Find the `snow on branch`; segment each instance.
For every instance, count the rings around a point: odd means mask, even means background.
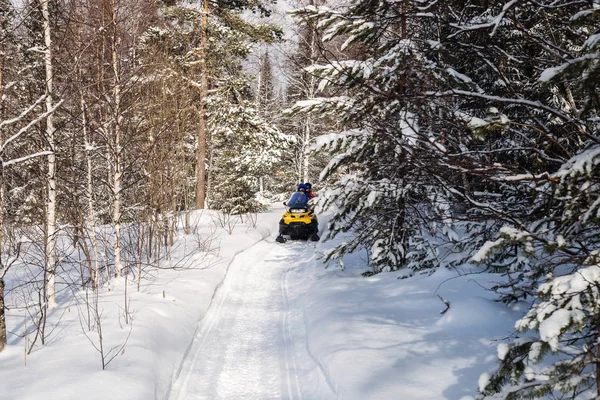
[[[52,151],[43,151],[37,153],[14,159],[4,162],[0,163],[0,166],[4,168],[9,166],[23,162],[33,158],[54,154],[53,153]]]
[[[594,288],[600,280],[600,266],[594,264],[568,275],[557,277],[548,282],[541,285],[538,293],[548,299],[537,304],[520,320],[515,324],[515,328],[520,331],[524,331],[532,329],[538,329],[542,340],[550,345],[552,351],[559,351],[559,339],[567,328],[573,324],[583,323],[587,309],[585,305],[588,300],[592,304],[597,304],[598,294]],[[588,260],[596,260],[598,253],[593,251]]]
[[[301,113],[307,113],[324,112],[330,109],[339,110],[349,110],[354,105],[354,101],[349,96],[338,96],[336,97],[321,98],[321,97],[297,102],[289,108],[283,111],[284,115],[289,115]]]
[[[18,122],[24,118],[26,116],[41,103],[46,99],[46,95],[44,94],[34,103],[28,108],[25,110],[19,115],[17,117],[0,122],[0,129],[11,124]]]
[[[474,97],[502,103],[519,104],[546,111],[568,122],[577,122],[574,119],[554,108],[548,106],[538,101],[534,101],[518,98],[509,98],[461,90],[457,89],[441,92],[426,92],[427,95],[439,96],[439,97],[451,95],[460,95],[470,97]]]
[[[552,80],[557,76],[573,65],[592,60],[600,59],[600,53],[594,53],[586,54],[582,56],[568,61],[556,67],[548,68],[542,72],[542,73],[537,81],[544,82],[548,82]]]
[[[518,230],[512,227],[508,226],[503,226],[500,230],[501,237],[494,241],[487,241],[471,259],[474,263],[481,263],[485,261],[489,256],[493,250],[504,245],[507,240],[512,242],[525,241],[529,240],[531,238],[531,234],[529,232]]]
[[[556,178],[561,179],[567,177],[572,177],[576,175],[583,175],[592,173],[594,167],[600,163],[600,146],[596,145],[577,154],[567,161],[553,176]]]
[[[491,251],[501,245],[505,242],[505,238],[500,238],[495,241],[487,241],[478,251],[471,259],[474,263],[481,263],[488,258]]]
[[[0,147],[0,154],[3,152],[7,145],[20,137],[24,133],[30,129],[30,128],[44,119],[54,112],[58,107],[62,105],[63,101],[62,99],[61,101],[54,105],[51,109],[40,115],[24,127],[22,128],[16,133],[7,139]]]
[[[539,174],[522,174],[514,175],[499,177],[491,177],[495,181],[512,182],[527,181],[539,181],[546,180],[554,183],[558,183],[559,179],[552,177],[548,172],[544,172]]]
[[[490,37],[494,36],[507,11],[520,0],[511,0],[503,6],[502,11],[498,15],[494,17],[489,21],[485,23],[470,25],[466,26],[464,25],[452,24],[450,25],[460,30],[452,34],[447,37],[451,38],[463,32],[488,28],[493,26],[493,28],[489,35]]]

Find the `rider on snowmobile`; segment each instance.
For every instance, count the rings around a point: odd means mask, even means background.
[[[309,239],[312,241],[319,241],[318,228],[318,221],[314,211],[314,207],[309,205],[310,195],[310,187],[303,183],[297,185],[297,192],[293,193],[289,200],[285,203],[287,210],[279,224],[279,234],[276,240],[281,243],[285,243],[284,235],[288,235],[293,239]]]

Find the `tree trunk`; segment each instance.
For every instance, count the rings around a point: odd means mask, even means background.
[[[198,112],[199,122],[197,140],[198,142],[196,168],[196,209],[205,209],[206,187],[206,146],[207,130],[206,107],[206,99],[208,95],[208,84],[206,60],[207,29],[208,17],[208,0],[204,0],[204,7],[202,19],[202,43],[200,48],[201,68],[200,91],[201,99]]]
[[[308,151],[310,144],[311,136],[313,135],[312,122],[313,121],[311,116],[307,114],[303,128],[302,143],[302,160],[301,171],[302,169],[301,177],[303,182],[310,182],[309,172],[310,162]],[[317,60],[317,35],[315,27],[311,26],[310,37],[310,42],[309,57],[311,64],[315,64]],[[307,98],[310,99],[314,99],[316,95],[317,80],[314,74],[310,74],[308,87]],[[311,0],[309,4],[315,6],[315,1]]]
[[[406,232],[406,205],[404,197],[404,193],[397,201],[397,205],[396,230],[395,238],[394,236],[393,240],[400,243],[403,250],[400,258],[400,262],[394,267],[397,269],[404,267],[406,263],[406,255],[408,252],[408,236]]]
[[[4,282],[3,277],[5,272],[4,269],[5,267],[0,260],[0,353],[4,348],[7,341],[6,325],[5,320],[4,297]],[[0,252],[3,246],[4,234],[4,190],[3,169],[1,164],[0,167]],[[2,144],[1,137],[0,138],[0,145]],[[0,89],[1,87],[1,80],[0,82]]]
[[[262,73],[264,60],[263,59],[263,54],[266,54],[261,51],[259,55],[258,62],[257,86],[256,95],[256,109],[259,116],[263,116],[263,113],[261,111],[263,106],[262,101],[262,94],[261,96],[263,82],[262,78],[264,73]],[[263,177],[261,176],[257,179],[259,179],[259,192],[261,196],[264,194],[264,188]]]
[[[309,167],[310,163],[308,151],[310,142],[311,134],[311,118],[307,117],[306,119],[304,132],[303,143],[303,161],[302,170],[303,168],[302,181],[305,182],[309,182]]]
[[[46,256],[46,263],[48,307],[52,310],[56,306],[55,283],[56,262],[55,257],[56,231],[56,168],[55,145],[55,129],[53,123],[53,117],[50,113],[46,119],[46,139],[51,153],[48,157],[48,164],[47,187],[48,192],[46,214],[46,244],[45,248]],[[40,0],[43,19],[45,47],[44,57],[46,77],[46,111],[50,111],[53,107],[53,73],[51,51],[52,44],[50,22],[50,18],[48,8],[48,0]]]
[[[5,347],[7,343],[6,323],[5,318],[5,311],[4,292],[5,284],[3,278],[0,277],[0,354]]]
[[[112,50],[113,86],[114,113],[113,117],[114,123],[113,133],[114,137],[113,162],[114,171],[113,178],[113,223],[115,231],[115,237],[113,246],[115,263],[115,275],[120,277],[122,273],[121,250],[121,234],[120,229],[121,209],[121,160],[122,156],[120,135],[121,109],[120,111],[121,96],[120,75],[118,62],[117,45],[117,19],[116,0],[112,0],[112,17],[113,35],[111,44]]]
[[[0,50],[0,121],[3,114],[3,99],[3,74],[5,58],[5,52]],[[2,143],[2,139],[0,136],[0,146]]]
[[[4,282],[3,277],[5,272],[4,268],[7,268],[2,263],[0,258],[0,353],[4,348],[7,341],[6,325],[5,320],[4,297]],[[0,164],[0,252],[3,246],[4,234],[4,190],[3,169]],[[0,139],[0,144],[2,143]]]
[[[596,373],[596,377],[597,399],[600,399],[600,362],[596,362],[595,365]],[[600,359],[600,346],[596,345],[596,355],[597,359]],[[598,330],[596,343],[600,340],[600,330]],[[1,352],[1,347],[0,350]]]
[[[86,193],[88,204],[88,209],[86,218],[89,231],[88,235],[92,242],[93,256],[93,267],[92,286],[95,291],[100,278],[99,267],[99,263],[98,258],[100,253],[99,251],[95,228],[95,209],[93,195],[93,169],[91,151],[93,149],[88,137],[86,111],[87,106],[82,93],[80,100],[82,112],[82,124],[84,145],[84,149],[86,154],[87,170],[87,176]]]
[[[196,209],[205,209],[206,187],[206,168],[205,164],[206,160],[206,133],[207,129],[205,104],[200,104],[199,115],[198,138],[197,136],[198,143],[196,169],[197,178],[196,193]]]
[[[407,4],[408,0],[404,0],[402,4],[401,18],[402,38],[402,39],[406,39],[407,37]]]
[[[5,203],[5,194],[4,183],[3,168],[2,161],[0,161],[0,252],[3,244],[5,215],[4,209]],[[3,114],[3,80],[4,58],[4,53],[0,51],[0,121]],[[1,129],[0,132],[0,148],[2,148],[4,141]],[[4,272],[0,269],[0,275]]]
[[[262,116],[261,112],[262,102],[261,94],[262,90],[262,75],[263,59],[263,55],[262,51],[259,53],[258,62],[257,86],[256,95],[256,100],[255,98],[256,105],[256,109],[258,113],[258,114]]]

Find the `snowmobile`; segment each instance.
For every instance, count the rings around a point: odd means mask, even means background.
[[[314,212],[314,205],[309,200],[308,196],[303,192],[294,192],[288,201],[283,203],[286,207],[286,211],[279,223],[279,234],[275,240],[280,243],[284,243],[288,240],[283,236],[289,236],[291,240],[295,240],[299,239],[315,241],[319,241],[318,230],[318,222],[317,217]]]

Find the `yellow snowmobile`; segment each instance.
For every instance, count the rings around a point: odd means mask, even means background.
[[[295,240],[299,239],[315,241],[319,241],[318,230],[318,222],[317,217],[314,212],[314,205],[309,203],[309,197],[303,192],[295,192],[288,201],[283,203],[286,207],[286,211],[279,223],[279,234],[275,241],[280,243],[284,243],[288,240],[283,236],[289,236],[291,240]]]

